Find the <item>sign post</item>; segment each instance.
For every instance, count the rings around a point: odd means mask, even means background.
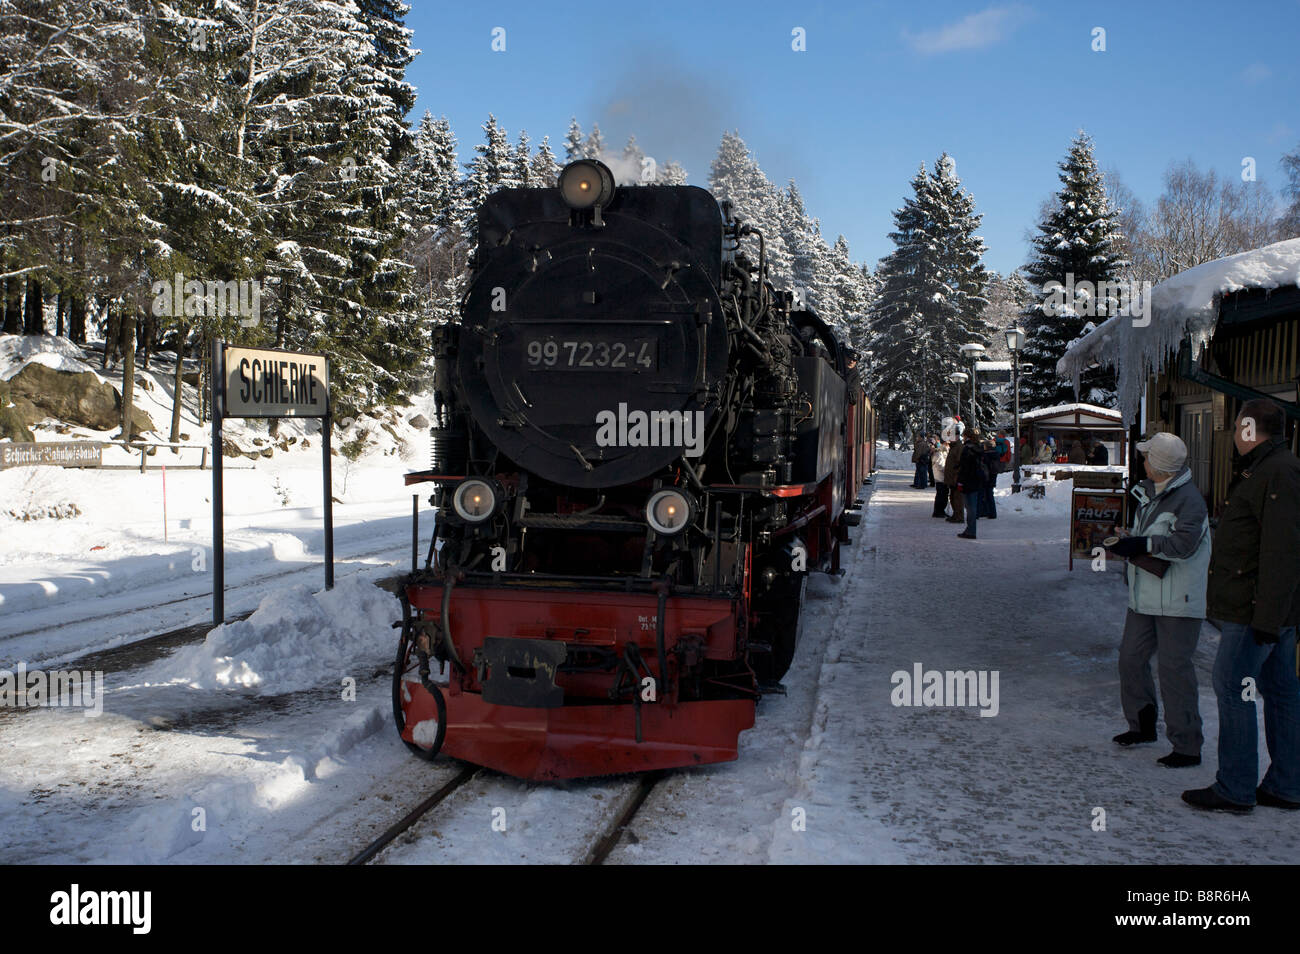
[[[222,423],[224,415],[222,400],[224,389],[224,374],[222,363],[224,343],[214,339],[210,379],[212,391],[211,398],[213,453],[213,610],[214,626],[220,626],[224,621],[224,551]]]
[[[1127,497],[1122,484],[1122,474],[1105,472],[1092,474],[1075,471],[1072,495],[1069,567],[1072,571],[1075,559],[1090,560],[1095,549],[1102,546],[1105,539],[1116,535],[1117,531],[1126,526]]]
[[[213,353],[212,384],[214,588],[213,593],[214,626],[224,623],[224,562],[222,421],[226,418],[315,418],[321,421],[323,471],[325,585],[328,590],[334,586],[331,442],[332,415],[328,387],[328,360],[324,355],[232,346],[216,340]]]

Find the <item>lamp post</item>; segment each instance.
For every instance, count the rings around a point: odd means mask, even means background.
[[[965,372],[957,371],[950,374],[948,378],[955,386],[956,395],[955,408],[955,414],[960,414],[960,396],[961,386],[969,377]],[[954,424],[954,432],[956,428]]]
[[[1020,417],[1018,384],[1019,372],[1018,355],[1024,344],[1025,338],[1025,331],[1017,326],[1005,330],[1007,344],[1013,360],[1014,429],[1013,460],[1014,464],[1012,493],[1017,493],[1021,491],[1020,449]]]
[[[986,351],[985,346],[977,342],[971,342],[961,346],[960,350],[971,362],[972,367],[971,378],[971,418],[969,426],[973,428],[977,426],[976,407],[976,401],[977,381],[975,364]]]

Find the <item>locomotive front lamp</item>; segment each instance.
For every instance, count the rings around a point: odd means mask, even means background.
[[[468,479],[459,485],[453,497],[453,509],[460,518],[470,524],[480,524],[491,518],[496,511],[498,496],[491,484],[479,479]]]
[[[564,200],[572,209],[581,210],[597,206],[606,207],[614,195],[615,181],[611,170],[601,162],[591,159],[581,159],[569,164],[563,169],[559,176],[558,185]]]
[[[694,515],[694,504],[689,496],[677,489],[667,488],[657,492],[651,497],[646,506],[646,516],[649,526],[660,536],[670,537],[681,533],[692,522]]]

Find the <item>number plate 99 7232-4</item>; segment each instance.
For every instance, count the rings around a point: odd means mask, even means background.
[[[524,348],[526,368],[532,370],[651,371],[657,369],[657,351],[655,339],[642,338],[613,340],[583,337],[567,339],[551,338],[526,340]]]

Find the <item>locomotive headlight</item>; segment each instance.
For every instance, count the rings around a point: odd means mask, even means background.
[[[685,530],[694,519],[695,505],[691,497],[679,490],[670,488],[657,491],[648,501],[646,507],[646,519],[651,528],[661,536],[674,536]]]
[[[470,524],[480,524],[492,517],[497,508],[498,496],[491,484],[479,479],[470,479],[462,482],[457,488],[453,497],[453,509],[460,518]]]
[[[590,159],[581,159],[569,164],[561,172],[558,181],[558,185],[566,203],[573,209],[586,209],[596,205],[606,206],[613,197],[615,185],[614,177],[609,168],[599,161]]]

